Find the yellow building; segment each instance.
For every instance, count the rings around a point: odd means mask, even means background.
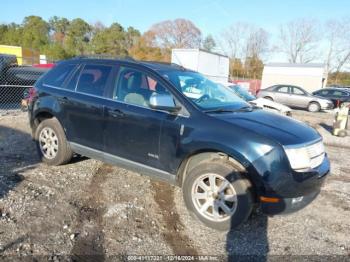
[[[28,48],[25,48],[18,46],[0,45],[0,54],[5,54],[16,55],[18,64],[21,65],[30,65],[34,64],[39,63],[39,52],[36,51]]]

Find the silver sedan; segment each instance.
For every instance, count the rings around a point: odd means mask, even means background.
[[[288,85],[275,85],[261,90],[260,91],[257,96],[277,102],[291,107],[297,108],[301,108],[309,110],[311,112],[316,112],[321,110],[332,109],[334,104],[329,100],[321,97],[315,96],[309,93],[300,87]]]

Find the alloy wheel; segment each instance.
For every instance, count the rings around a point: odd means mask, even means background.
[[[217,222],[221,222],[231,218],[230,217],[235,213],[237,206],[237,195],[235,190],[233,186],[227,179],[222,176],[215,174],[209,173],[211,174],[205,174],[197,178],[194,183],[192,189],[192,200],[197,211],[206,218],[213,221]]]
[[[50,159],[52,159],[56,157],[58,150],[58,138],[56,134],[53,129],[49,127],[44,127],[41,131],[39,135],[39,144],[41,152],[45,158]]]

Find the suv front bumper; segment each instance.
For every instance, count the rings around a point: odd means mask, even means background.
[[[335,108],[334,107],[333,103],[329,103],[331,102],[324,104],[321,105],[321,110],[327,110]]]
[[[296,172],[290,175],[293,176],[299,176],[310,177],[300,184],[298,190],[296,187],[296,193],[302,188],[305,193],[301,195],[298,193],[293,197],[282,197],[274,196],[274,202],[265,202],[261,201],[260,204],[263,213],[271,215],[280,214],[286,214],[290,213],[295,212],[305,207],[313,201],[317,197],[321,190],[321,188],[330,170],[330,165],[327,155],[322,164],[311,172],[299,173],[295,174]]]

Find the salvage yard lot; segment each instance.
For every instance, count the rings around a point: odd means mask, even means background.
[[[229,254],[244,255],[342,255],[337,258],[345,258],[350,255],[350,160],[350,138],[334,138],[329,132],[334,116],[329,113],[310,113],[303,111],[296,111],[293,116],[318,129],[324,139],[331,162],[332,170],[319,196],[311,205],[296,213],[285,216],[266,217],[258,211],[254,213],[248,222],[235,231],[228,233],[215,231],[206,227],[190,216],[184,205],[180,189],[132,172],[94,160],[81,157],[75,159],[68,166],[50,167],[40,163],[36,153],[35,146],[31,139],[26,113],[19,113],[0,117],[0,255],[47,255],[53,257],[57,255],[71,255],[78,258],[84,255],[97,255],[102,258],[119,254],[128,255],[190,255],[223,255],[222,259]]]

